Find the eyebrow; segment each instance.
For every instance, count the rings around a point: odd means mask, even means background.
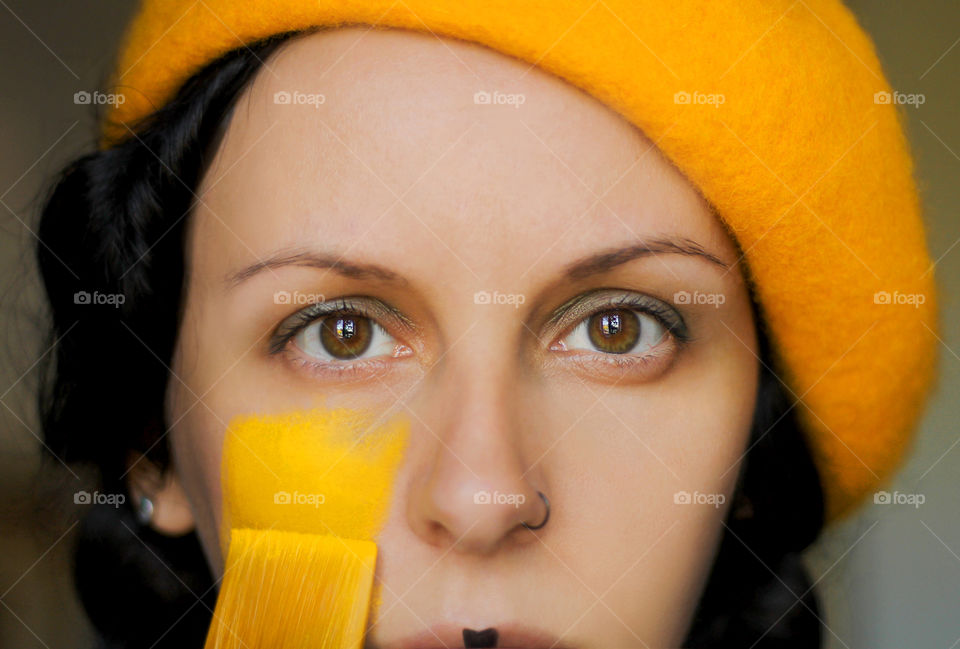
[[[400,285],[408,285],[408,279],[380,265],[346,260],[341,256],[311,251],[279,252],[264,260],[259,261],[227,275],[228,288],[232,288],[253,276],[265,270],[289,266],[309,267],[333,271],[347,278],[360,280],[375,279]],[[569,264],[562,272],[567,280],[581,280],[589,276],[605,272],[632,260],[658,254],[671,253],[699,257],[725,270],[729,270],[728,265],[694,241],[686,238],[665,237],[647,241],[642,241],[623,247],[591,255]]]
[[[226,280],[230,289],[264,270],[288,266],[309,267],[333,271],[345,277],[358,280],[373,279],[403,285],[408,283],[405,278],[386,268],[378,265],[345,260],[342,256],[308,251],[280,252],[268,258],[257,262],[227,276]]]
[[[727,271],[730,267],[717,256],[707,251],[699,244],[687,238],[665,237],[647,241],[641,241],[627,246],[604,252],[597,253],[572,263],[565,268],[565,277],[570,280],[580,280],[592,275],[605,272],[635,259],[663,253],[673,253],[699,257]]]

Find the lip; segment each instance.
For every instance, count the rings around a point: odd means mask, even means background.
[[[492,627],[497,629],[499,637],[496,649],[577,649],[569,645],[560,644],[560,639],[556,636],[536,628],[511,622],[506,624],[488,623],[477,627],[475,623],[443,623],[434,625],[422,632],[380,644],[366,644],[363,649],[454,649],[464,647],[462,632],[464,628],[482,629]]]

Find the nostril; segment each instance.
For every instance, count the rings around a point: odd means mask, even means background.
[[[481,631],[476,631],[464,628],[463,633],[464,646],[467,648],[496,648],[498,639],[498,631],[494,628],[488,628]]]

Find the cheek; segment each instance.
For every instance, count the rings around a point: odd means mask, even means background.
[[[224,426],[221,413],[236,412],[236,403],[216,410],[199,405],[184,414],[171,433],[175,459],[181,481],[193,507],[199,535],[216,578],[221,576],[232,528],[272,529],[317,534],[331,534],[344,538],[370,540],[380,531],[388,509],[394,479],[409,438],[409,420],[397,417],[383,423],[370,412],[347,408],[318,408],[271,415],[236,414]],[[176,406],[179,395],[170,401]]]
[[[656,637],[669,644],[680,643],[709,571],[749,436],[755,401],[757,360],[740,344],[741,351],[718,357],[712,363],[695,363],[658,384],[635,389],[589,391],[565,384],[562,398],[553,402],[552,428],[560,433],[574,425],[544,460],[550,472],[564,477],[556,483],[558,513],[564,504],[573,517],[567,529],[569,535],[558,554],[596,593],[609,592],[604,601],[642,637]],[[699,502],[684,504],[684,491]]]
[[[220,552],[218,531],[221,514],[221,494],[220,475],[223,435],[223,427],[214,416],[201,405],[197,405],[184,414],[185,408],[172,407],[170,412],[175,413],[170,421],[178,421],[171,429],[170,435],[174,466],[193,510],[198,535],[215,577],[219,578],[224,560]]]
[[[262,408],[263,390],[258,389],[259,382],[250,378],[238,360],[239,354],[232,354],[222,331],[222,320],[206,286],[195,278],[204,271],[203,260],[207,257],[194,251],[193,258],[199,260],[187,291],[188,298],[177,346],[171,366],[173,376],[167,386],[166,418],[170,425],[170,441],[175,469],[193,510],[198,535],[215,579],[222,574],[225,556],[222,552],[220,533],[222,516],[221,461],[227,421],[238,412]]]
[[[409,420],[400,416],[384,422],[372,412],[343,408],[318,408],[313,410],[271,415],[242,415],[230,420],[224,443],[222,470],[224,509],[221,523],[222,539],[226,542],[231,528],[273,529],[312,534],[334,535],[344,539],[372,540],[382,527],[390,500],[394,480],[409,439]]]

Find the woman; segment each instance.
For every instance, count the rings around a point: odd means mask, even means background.
[[[43,211],[38,256],[52,308],[57,365],[41,401],[48,444],[68,459],[97,464],[106,490],[127,491],[136,510],[92,510],[77,555],[78,584],[90,615],[110,646],[179,646],[202,643],[221,571],[220,456],[226,422],[243,413],[296,411],[325,403],[408,413],[414,430],[378,542],[382,603],[370,614],[368,646],[817,647],[825,622],[798,556],[825,524],[847,514],[889,477],[900,461],[934,372],[935,299],[909,161],[895,109],[875,97],[888,90],[868,40],[838,3],[552,3],[550,7],[432,2],[289,2],[144,2],[123,46],[112,90],[125,98],[107,117],[100,149],[67,167]]]

